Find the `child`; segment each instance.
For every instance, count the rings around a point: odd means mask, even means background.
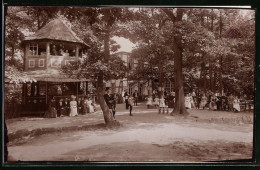
[[[129,97],[128,99],[128,103],[130,110],[130,116],[134,116],[132,114],[132,110],[134,102],[134,101],[133,97]]]
[[[159,115],[161,113],[161,109],[163,109],[163,115],[165,113],[165,109],[164,111],[165,105],[165,100],[163,94],[159,100]]]
[[[157,95],[154,100],[153,105],[157,108],[159,105],[159,99]]]

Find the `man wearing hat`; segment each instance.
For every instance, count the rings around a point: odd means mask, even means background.
[[[113,95],[111,95],[111,89],[108,87],[106,87],[106,95],[105,93],[104,98],[108,107],[109,107],[109,109],[112,113],[114,119],[115,117],[115,110],[116,106],[115,103],[115,99]]]

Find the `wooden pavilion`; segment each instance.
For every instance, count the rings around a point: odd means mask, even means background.
[[[61,98],[70,98],[71,95],[75,95],[77,99],[85,96],[88,92],[88,80],[84,78],[79,78],[75,76],[66,75],[60,70],[62,66],[69,64],[73,62],[78,62],[81,57],[83,57],[86,51],[90,47],[79,38],[76,35],[61,19],[54,19],[47,24],[33,35],[25,39],[22,43],[22,47],[24,47],[24,73],[34,81],[25,83],[23,85],[23,100],[22,98],[24,112],[36,113],[43,112],[47,109],[47,104],[50,97],[54,97],[57,101]]]

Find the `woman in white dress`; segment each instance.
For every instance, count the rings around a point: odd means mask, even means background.
[[[78,116],[77,107],[77,101],[75,100],[76,98],[77,97],[73,95],[71,96],[70,107],[70,116]]]
[[[191,98],[188,93],[185,98],[185,106],[187,109],[191,109]]]
[[[153,100],[153,99],[150,95],[147,99],[147,103],[146,104],[148,109],[150,106],[152,106],[153,102],[152,104]]]
[[[238,103],[240,103],[238,98],[237,95],[234,99],[233,104],[233,108],[235,112],[240,112],[240,104]]]
[[[159,115],[161,113],[161,109],[163,109],[163,113],[165,113],[165,109],[164,111],[165,105],[165,100],[163,94],[159,100]]]
[[[87,104],[88,104],[89,109],[89,113],[94,113],[95,111],[94,112],[94,107],[93,107],[91,98],[88,98]]]

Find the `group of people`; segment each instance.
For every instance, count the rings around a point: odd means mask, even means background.
[[[153,105],[155,108],[159,108],[159,114],[160,114],[162,110],[164,114],[165,111],[166,105],[165,99],[163,94],[159,99],[158,95],[155,95],[154,99],[151,95],[149,96],[148,96],[146,104],[148,109],[152,107]]]
[[[116,107],[116,106],[118,99],[117,100],[118,96],[116,94],[112,94],[111,91],[111,90],[108,86],[106,89],[106,92],[104,96],[105,101],[107,105],[112,113],[114,119],[115,119]],[[126,105],[126,109],[128,110],[129,108],[130,112],[129,116],[133,116],[132,112],[134,104],[136,107],[137,105],[138,94],[136,90],[133,94],[133,96],[130,96],[126,89],[122,96]]]
[[[67,116],[71,117],[73,116],[77,116],[80,114],[84,115],[88,113],[94,113],[96,109],[94,104],[90,97],[79,98],[76,102],[76,96],[72,95],[70,101],[68,98],[62,99],[64,98],[61,98],[57,100],[53,97],[49,100],[48,106],[48,110],[45,113],[44,117],[47,118],[54,118],[58,117]]]
[[[238,97],[231,94],[227,96],[225,94],[221,95],[222,94],[217,95],[211,92],[205,93],[199,93],[191,92],[193,93],[188,93],[185,97],[185,107],[188,109],[194,108],[199,109],[205,109],[206,107],[210,109],[208,110],[215,110],[230,111],[239,112],[240,110],[240,103]]]

